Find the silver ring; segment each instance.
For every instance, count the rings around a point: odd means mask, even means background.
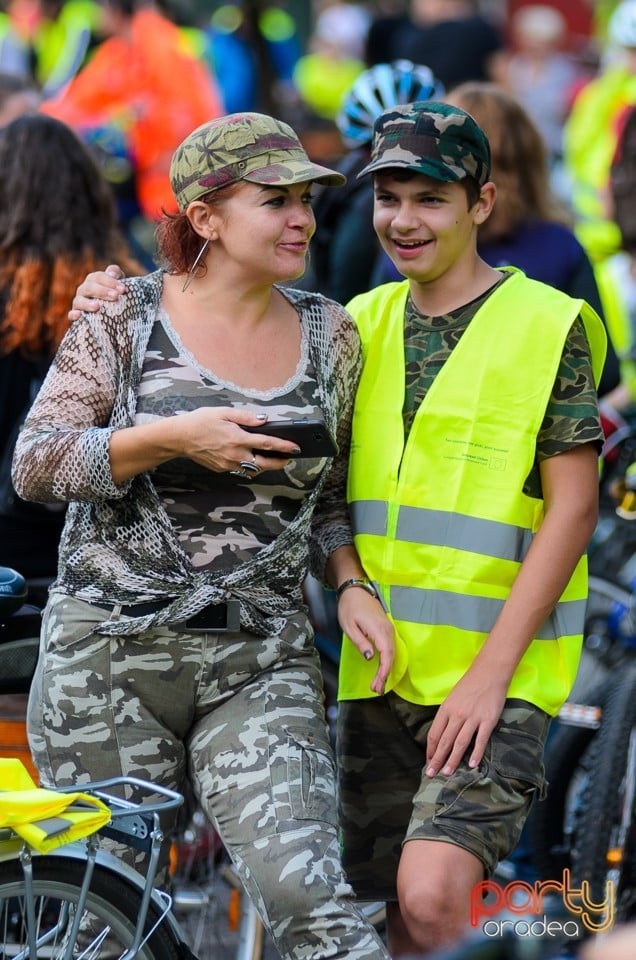
[[[239,477],[245,479],[249,479],[261,472],[261,471],[255,461],[255,457],[253,457],[252,461],[240,461],[239,465],[239,469],[229,471],[230,475]]]

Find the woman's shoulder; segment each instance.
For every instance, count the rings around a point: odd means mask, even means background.
[[[318,292],[304,290],[296,288],[281,288],[281,292],[291,301],[302,316],[316,316],[323,322],[327,321],[336,326],[353,324],[352,318],[343,305],[336,301]]]
[[[149,307],[155,309],[159,302],[161,295],[163,270],[158,269],[148,274],[124,278],[123,282],[126,288],[126,294],[119,297],[114,301],[102,301],[99,313],[107,320],[111,318],[132,319],[146,313]],[[100,314],[93,314],[94,319]]]
[[[526,221],[519,229],[538,241],[544,238],[553,238],[574,248],[583,249],[583,248],[572,227],[565,223],[555,220],[547,220],[536,218]]]
[[[145,293],[159,295],[161,291],[163,279],[165,271],[158,268],[150,273],[124,278],[123,283],[132,290],[141,294]]]
[[[297,309],[303,329],[310,344],[314,360],[318,362],[345,364],[355,364],[360,353],[360,339],[358,329],[352,317],[341,304],[319,293],[292,288],[281,291],[287,296]]]
[[[532,217],[524,220],[517,224],[512,232],[504,237],[491,238],[479,243],[479,252],[532,250],[539,256],[545,254],[546,245],[552,250],[564,249],[582,251],[584,250],[574,231],[568,224],[555,220],[548,220],[536,217]]]

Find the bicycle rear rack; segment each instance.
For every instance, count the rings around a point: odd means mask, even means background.
[[[160,814],[183,804],[182,795],[165,787],[134,777],[117,777],[106,780],[79,785],[82,791],[93,795],[107,804],[111,813],[110,821],[82,844],[85,850],[85,871],[63,960],[73,960],[74,951],[99,849],[99,834],[106,836],[148,853],[148,866],[143,885],[139,912],[132,944],[119,960],[132,960],[170,910],[173,902],[170,895],[154,887],[164,835],[160,825]],[[27,949],[17,954],[12,960],[26,960],[37,957],[43,941],[36,942],[32,850],[21,841],[16,842],[16,836],[10,829],[0,831],[0,844],[13,845],[12,849],[18,850],[25,884],[25,903],[28,923]],[[138,803],[107,793],[109,789],[125,786],[136,788],[150,794],[159,794],[161,799],[145,803]],[[159,908],[159,916],[152,928],[144,936],[144,930],[154,893],[154,904]],[[78,785],[56,788],[61,793],[77,792]],[[113,868],[124,874],[124,868],[113,858]],[[64,854],[65,848],[61,847],[57,853]],[[78,842],[72,845],[77,850]]]

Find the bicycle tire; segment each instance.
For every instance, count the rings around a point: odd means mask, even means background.
[[[84,915],[89,918],[91,943],[85,946],[82,941],[82,955],[90,956],[92,960],[113,960],[124,953],[132,944],[141,901],[141,892],[112,871],[96,864],[87,897]],[[60,856],[34,857],[32,861],[37,939],[48,937],[47,942],[38,948],[37,956],[52,960],[63,957],[71,922],[74,916],[86,865],[86,861]],[[9,960],[23,950],[29,958],[26,943],[27,920],[25,905],[25,885],[21,863],[15,859],[0,863],[0,958]],[[163,923],[159,924],[136,954],[139,960],[178,960],[182,954],[176,940]],[[145,930],[150,930],[158,922],[160,915],[151,904]]]
[[[546,799],[533,804],[527,823],[528,835],[532,861],[539,877],[544,880],[562,878],[564,869],[571,869],[572,861],[571,850],[577,830],[582,792],[589,775],[590,749],[596,730],[560,725],[547,746],[545,757],[545,769],[548,786]]]
[[[621,612],[630,611],[632,603],[632,591],[608,578],[590,575],[589,580],[588,596],[586,607],[582,656],[574,686],[569,698],[570,701],[587,702],[586,698],[604,677],[608,677],[615,668],[631,657],[631,653],[626,649],[621,636],[617,634],[617,620],[620,620]]]
[[[578,888],[583,881],[588,882],[592,901],[600,905],[605,902],[606,881],[614,882],[615,914],[612,920],[629,920],[636,916],[636,663],[632,663],[615,678],[604,709],[600,728],[592,749],[592,769],[587,784],[578,840],[573,851],[573,882]]]
[[[580,825],[587,781],[592,763],[592,747],[597,730],[561,724],[555,719],[556,729],[546,745],[545,763],[548,792],[546,800],[534,804],[528,819],[527,827],[533,865],[542,879],[561,879],[564,868],[572,869],[572,851]],[[617,608],[630,609],[631,593],[623,587],[604,577],[590,576],[582,655],[578,673],[569,701],[604,707],[612,686],[612,672],[623,663],[628,655],[613,633],[612,618]]]

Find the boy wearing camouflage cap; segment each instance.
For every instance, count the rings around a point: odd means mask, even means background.
[[[395,626],[396,657],[383,694],[373,692],[373,659],[365,660],[345,635],[342,655],[338,720],[341,818],[345,869],[360,899],[387,900],[388,946],[393,957],[436,949],[462,936],[468,928],[471,891],[514,848],[534,796],[544,794],[543,747],[549,721],[567,697],[577,669],[587,588],[584,552],[597,518],[597,447],[601,437],[595,388],[604,360],[605,337],[600,319],[585,302],[573,299],[510,268],[493,270],[476,254],[476,233],[495,203],[487,138],[471,117],[455,107],[429,101],[390,108],[376,121],[371,161],[360,175],[374,177],[374,226],[384,248],[406,279],[363,293],[348,304],[362,337],[364,366],[356,401],[347,493],[361,567],[343,547],[332,559],[332,579],[339,585],[339,619],[346,634],[355,612],[375,605],[378,627],[384,612],[370,594],[374,589]]]

